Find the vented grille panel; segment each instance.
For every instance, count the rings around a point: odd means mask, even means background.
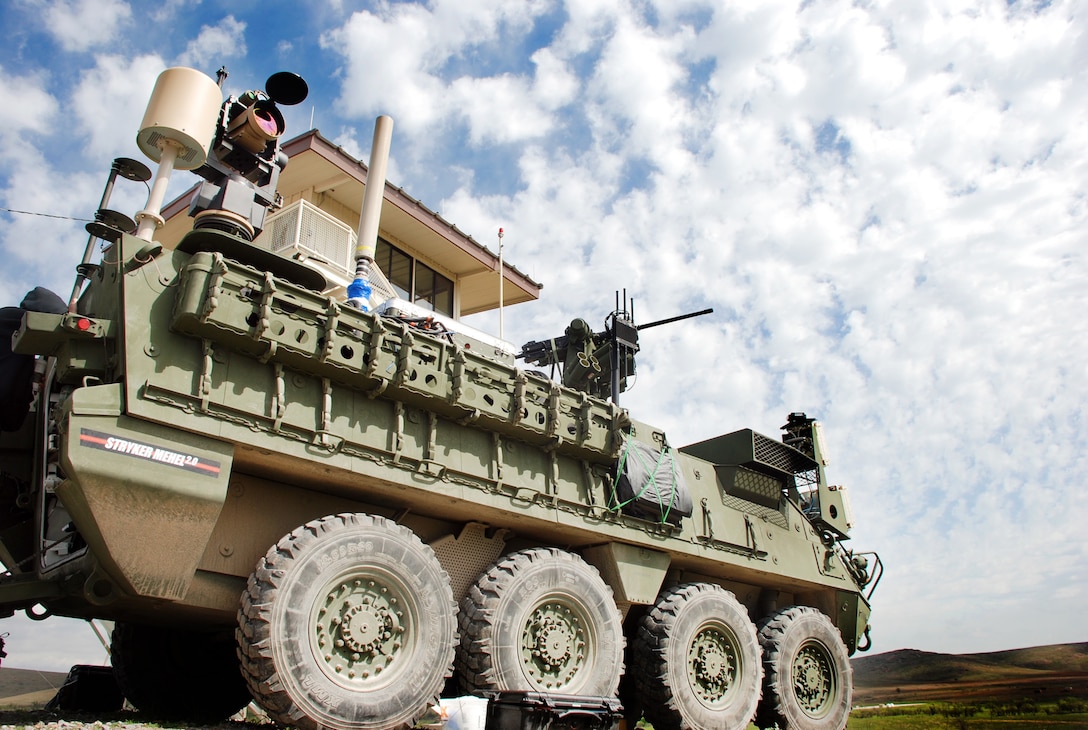
[[[742,465],[781,480],[790,475],[815,469],[817,463],[807,455],[780,442],[748,429],[744,429],[680,448],[684,452],[718,465]]]
[[[741,467],[726,465],[715,467],[718,477],[724,490],[736,496],[768,507],[775,508],[779,505],[784,485],[782,481],[761,473]]]
[[[725,506],[735,510],[753,515],[783,529],[789,529],[788,519],[781,511],[763,506],[723,492],[722,501]]]
[[[756,461],[773,467],[781,471],[792,474],[810,469],[810,459],[779,441],[774,440],[753,431],[753,448]]]
[[[454,599],[457,603],[466,595],[469,589],[476,581],[502,554],[506,544],[506,533],[501,531],[491,537],[487,537],[487,527],[481,524],[471,523],[466,526],[458,537],[446,536],[430,544],[440,562],[449,576]]]

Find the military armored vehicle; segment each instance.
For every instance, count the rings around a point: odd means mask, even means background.
[[[112,660],[122,692],[139,711],[200,720],[227,717],[255,699],[276,721],[308,729],[360,730],[411,726],[440,695],[522,692],[537,698],[620,698],[630,719],[644,713],[656,728],[742,728],[753,718],[763,727],[838,729],[845,725],[852,696],[849,654],[869,646],[870,597],[882,571],[878,557],[845,549],[852,520],[845,492],[829,483],[821,428],[805,414],[790,413],[780,438],[744,429],[683,446],[619,406],[639,348],[639,329],[625,295],[599,331],[576,319],[564,334],[515,347],[397,300],[381,301],[357,285],[349,298],[330,296],[320,273],[254,245],[268,208],[275,206],[283,118],[277,106],[303,100],[306,84],[294,74],[276,73],[262,90],[222,99],[221,83],[190,69],[168,69],[160,78],[136,139],[158,167],[146,208],[133,219],[105,208],[115,181],[151,179],[150,169],[131,159],[114,162],[69,302],[41,292],[5,312],[12,344],[3,354],[5,427],[0,438],[0,611],[113,620]],[[156,240],[165,183],[173,169],[193,169],[203,179],[192,199],[193,229],[172,248]],[[361,236],[358,274],[373,266]],[[370,172],[384,164],[377,141]],[[367,180],[380,197],[385,180]]]

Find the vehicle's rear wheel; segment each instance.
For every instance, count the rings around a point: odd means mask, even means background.
[[[839,632],[828,617],[813,607],[794,606],[782,610],[770,617],[762,624],[759,635],[764,654],[765,674],[764,697],[757,720],[761,727],[779,726],[799,730],[840,730],[846,726],[852,699],[852,671],[847,650]]]
[[[159,718],[211,722],[223,720],[245,707],[252,699],[239,667],[234,638],[229,630],[214,632],[185,631],[160,627],[117,622],[113,631],[111,645],[111,659],[117,683],[126,699],[142,713]]]
[[[634,670],[646,716],[658,730],[746,728],[756,711],[760,696],[762,670],[760,649],[755,628],[745,609],[731,593],[714,584],[695,583],[678,586],[663,592],[656,604],[644,617],[638,632],[635,649],[636,663]]]
[[[277,721],[304,729],[373,730],[408,727],[434,702],[451,672],[456,632],[455,609],[449,579],[431,549],[408,529],[376,515],[342,514],[315,520],[291,532],[268,551],[251,576],[239,612],[238,640],[243,670],[254,696]]]
[[[484,573],[462,601],[460,611],[461,641],[456,662],[465,690],[521,690],[599,696],[615,696],[623,668],[624,639],[620,617],[611,592],[596,570],[574,554],[553,548],[533,548],[505,556]]]

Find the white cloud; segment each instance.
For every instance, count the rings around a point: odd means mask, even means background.
[[[527,81],[505,74],[500,76],[478,79],[462,77],[454,81],[449,88],[449,94],[468,121],[471,141],[477,145],[484,142],[505,143],[539,137],[551,128],[552,122],[533,103]]]
[[[344,26],[322,36],[322,45],[343,54],[346,66],[341,70],[341,91],[338,103],[347,116],[365,116],[384,111],[391,113],[401,127],[421,129],[431,126],[439,117],[436,111],[442,103],[443,85],[427,73],[426,68],[443,54],[437,29],[429,26],[430,13],[417,5],[397,4],[388,22],[379,16],[366,11],[355,13]]]
[[[71,103],[81,131],[88,136],[88,149],[101,159],[108,160],[119,154],[132,155],[136,150],[135,141],[139,125],[158,74],[165,68],[165,63],[157,54],[131,56],[103,55],[96,58],[95,66],[83,72],[78,85],[72,93]]]
[[[542,48],[532,54],[531,59],[536,67],[534,79],[534,95],[542,108],[549,110],[558,109],[572,102],[581,85],[580,81],[568,65],[549,48]]]
[[[204,25],[195,39],[188,43],[185,50],[177,59],[176,65],[193,67],[210,73],[215,70],[207,68],[209,64],[218,68],[222,60],[245,56],[247,52],[245,40],[246,23],[238,20],[232,15],[228,15],[216,25]]]
[[[625,400],[642,418],[663,422],[680,443],[748,424],[772,434],[789,408],[808,408],[826,420],[838,457],[832,477],[852,484],[859,515],[857,547],[881,549],[889,565],[874,617],[878,647],[964,651],[1074,639],[1076,606],[1088,596],[1068,580],[1085,572],[1085,550],[1067,550],[1085,517],[1075,490],[1062,475],[1079,473],[1087,440],[1075,426],[1088,398],[1083,382],[1084,227],[1087,211],[1082,190],[1086,100],[1072,89],[1083,73],[1068,7],[1058,4],[1037,14],[919,10],[917,18],[894,17],[877,9],[823,2],[721,11],[688,38],[686,26],[642,24],[624,8],[595,5],[577,15],[601,35],[568,27],[558,36],[582,53],[598,47],[591,97],[579,100],[595,134],[589,146],[522,152],[524,191],[481,199],[470,189],[457,190],[442,207],[471,230],[495,220],[518,221],[522,254],[546,272],[545,304],[572,314],[609,309],[611,288],[631,286],[649,317],[677,313],[687,300],[716,306],[715,320],[690,324],[703,334],[692,342],[687,329],[646,335],[638,387]],[[1033,615],[1034,595],[1060,583],[1069,587],[1055,613],[1066,627],[1019,628],[1015,615]],[[627,191],[607,159],[636,159],[649,151],[660,164],[646,187]],[[709,56],[715,59],[706,97],[683,87],[685,68]],[[840,152],[820,151],[816,129],[830,119],[839,131]],[[968,618],[935,629],[929,613],[943,600]],[[988,596],[1001,604],[991,619],[970,609]],[[525,313],[523,322],[537,325],[563,318]],[[1033,584],[1000,577],[1030,573]],[[569,180],[574,194],[565,198],[557,188]]]
[[[44,15],[45,25],[64,49],[68,51],[85,51],[104,46],[118,38],[125,29],[132,14],[129,4],[121,0],[55,0],[47,5]]]
[[[67,300],[74,278],[74,266],[80,262],[87,238],[82,221],[93,219],[95,203],[100,199],[104,173],[98,183],[86,174],[61,174],[30,146],[11,145],[0,158],[7,173],[7,183],[0,191],[3,207],[27,213],[12,214],[0,231],[0,252],[5,260],[4,275],[0,279],[0,295],[4,304],[17,303],[29,289],[40,284],[55,291]]]
[[[501,51],[507,37],[515,38],[529,28],[534,17],[549,7],[543,2],[510,3],[482,0],[475,2],[436,2],[430,7],[410,4],[380,5],[378,12],[358,11],[340,28],[323,34],[322,45],[344,56],[339,104],[346,116],[363,116],[386,112],[396,119],[399,127],[415,139],[423,140],[433,132],[448,130],[453,123],[464,120],[473,144],[524,141],[540,137],[554,127],[554,118],[549,114],[569,101],[578,83],[560,60],[546,51],[533,58],[537,73],[500,73],[484,76],[449,71],[450,65],[471,67],[473,59]]]
[[[18,103],[0,104],[0,137],[25,132],[42,132],[48,129],[53,122],[58,108],[57,100],[43,88],[45,74],[40,72],[24,77],[12,77],[0,65],[0,98],[12,100],[18,99]]]
[[[159,24],[177,24],[181,22],[178,18],[183,11],[198,12],[203,0],[157,0],[152,9],[150,15],[152,22]]]
[[[31,669],[42,671],[67,672],[74,664],[101,665],[110,665],[109,655],[92,628],[86,621],[51,616],[43,622],[34,621],[19,613],[14,616],[4,620],[0,627],[5,635],[5,649],[8,655],[4,660],[4,667]]]

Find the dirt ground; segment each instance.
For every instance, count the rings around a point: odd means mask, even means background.
[[[1088,674],[1057,674],[1026,679],[903,685],[896,687],[855,687],[853,701],[855,706],[893,702],[897,704],[913,702],[944,701],[960,703],[995,701],[1009,701],[1029,699],[1040,702],[1054,702],[1062,698],[1088,699]]]

